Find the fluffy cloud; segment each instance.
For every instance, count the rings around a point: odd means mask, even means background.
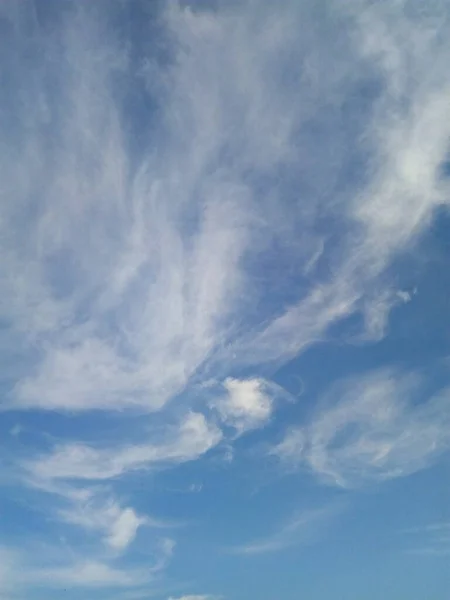
[[[212,404],[218,411],[222,421],[236,429],[238,433],[264,426],[270,420],[274,406],[273,390],[264,380],[257,378],[246,380],[239,380],[231,378],[227,378],[224,382],[224,387],[228,393],[224,396]]]
[[[429,399],[422,399],[420,389],[422,381],[418,377],[393,370],[384,370],[344,382],[331,389],[328,394],[326,407],[319,409],[310,423],[303,427],[291,429],[273,452],[282,458],[307,467],[325,481],[343,486],[349,486],[372,480],[381,480],[404,476],[426,467],[450,447],[450,389],[445,389]]]

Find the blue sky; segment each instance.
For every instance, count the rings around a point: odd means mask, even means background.
[[[0,600],[40,599],[157,600],[329,600],[446,600],[450,582],[450,318],[450,213],[450,4],[439,0],[270,1],[6,0],[0,3],[0,175],[1,187],[0,366],[1,388]]]

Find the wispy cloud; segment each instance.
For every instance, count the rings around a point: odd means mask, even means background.
[[[214,424],[208,423],[202,414],[190,412],[184,419],[179,427],[169,432],[166,439],[162,440],[161,445],[153,444],[129,445],[122,448],[115,447],[99,449],[79,443],[63,445],[55,448],[51,454],[35,458],[23,465],[33,478],[37,480],[50,481],[56,479],[105,480],[117,477],[128,471],[133,471],[148,468],[152,466],[176,464],[197,459],[220,442],[222,436],[221,432]]]
[[[149,562],[142,568],[126,565],[121,565],[111,559],[88,555],[81,557],[75,552],[68,553],[66,548],[60,546],[58,551],[45,545],[41,545],[39,554],[26,543],[19,549],[1,549],[2,567],[6,573],[0,572],[0,592],[11,593],[11,598],[17,593],[25,592],[31,588],[36,589],[40,587],[53,589],[64,588],[134,588],[146,585],[151,585],[161,570],[165,568],[173,553],[175,545],[172,539],[166,538],[160,541],[156,548],[153,562]]]
[[[26,591],[30,585],[35,586],[43,586],[53,588],[60,588],[69,586],[93,588],[100,587],[128,587],[142,584],[150,581],[148,574],[134,570],[125,570],[111,566],[106,563],[98,561],[86,560],[64,565],[48,567],[35,565],[38,561],[22,552],[8,550],[2,553],[2,559],[7,558],[2,567],[7,571],[7,577],[2,577],[1,584],[2,598],[4,592],[12,597]]]
[[[144,572],[134,570],[128,571],[115,568],[100,562],[94,562],[84,561],[70,566],[43,568],[29,573],[27,579],[35,585],[40,583],[46,586],[57,588],[71,586],[91,588],[105,588],[128,587],[140,586],[149,581],[149,576]]]
[[[2,77],[6,84],[0,107],[0,176],[2,197],[0,294],[2,411],[57,413],[69,426],[51,448],[24,446],[17,461],[23,484],[66,503],[54,513],[66,524],[100,536],[100,554],[50,569],[40,569],[35,581],[126,587],[142,580],[140,565],[134,576],[101,553],[124,554],[151,519],[120,500],[113,487],[125,473],[160,469],[200,459],[223,441],[231,446],[237,435],[262,427],[274,419],[281,391],[269,380],[274,366],[283,365],[317,340],[326,340],[332,325],[355,313],[363,315],[361,339],[378,340],[386,333],[390,310],[405,297],[389,274],[394,260],[420,240],[439,206],[448,204],[449,181],[441,175],[450,137],[449,12],[439,2],[428,8],[431,18],[421,19],[412,2],[326,2],[319,12],[315,2],[243,2],[210,6],[173,2],[159,4],[145,15],[155,30],[151,45],[135,39],[130,10],[141,2],[70,2],[46,8],[27,0],[2,4]],[[412,472],[429,464],[448,447],[448,397],[445,393],[415,406],[412,378],[388,370],[336,388],[337,403],[316,414],[311,424],[292,430],[275,452],[309,467],[319,476],[342,485],[368,478],[379,480]],[[256,552],[285,546],[304,530],[301,519],[270,539],[255,543]],[[122,425],[118,439],[105,441],[101,424],[112,415]],[[162,435],[143,438],[134,423],[151,424],[156,412]],[[95,413],[99,431],[86,442],[84,414]],[[208,381],[215,381],[217,396],[197,393]],[[105,498],[95,489],[99,482],[109,486]]]
[[[343,509],[343,505],[339,504],[335,504],[327,507],[303,511],[291,518],[287,524],[280,525],[275,533],[243,545],[233,548],[233,552],[239,554],[250,555],[268,553],[281,551],[293,546],[311,543],[316,540],[323,530]]]
[[[317,411],[311,422],[303,427],[291,429],[273,452],[283,459],[305,466],[327,482],[343,486],[350,486],[369,480],[381,480],[404,476],[424,468],[450,448],[450,389],[445,389],[431,398],[423,400],[422,383],[420,377],[391,369],[379,371],[345,381],[336,385],[328,392],[326,400]]]
[[[139,528],[145,525],[153,525],[153,521],[143,516],[137,515],[131,507],[122,508],[117,502],[111,499],[102,502],[91,492],[86,494],[87,498],[74,500],[70,503],[69,508],[65,508],[58,511],[58,518],[66,523],[81,527],[89,531],[101,531],[104,535],[104,542],[114,550],[123,551],[134,540]]]
[[[407,551],[410,553],[433,557],[445,557],[450,555],[450,522],[435,523],[420,527],[412,528],[404,532],[407,536],[409,546]]]
[[[20,177],[6,150],[2,151],[5,187],[9,192],[3,240],[6,271],[2,308],[11,325],[11,343],[33,338],[36,350],[34,365],[15,385],[9,400],[14,407],[77,411],[134,408],[155,411],[186,386],[192,376],[229,343],[239,361],[253,364],[289,358],[325,334],[330,324],[357,310],[365,311],[365,297],[383,284],[377,279],[395,256],[415,240],[430,221],[435,207],[446,202],[447,183],[439,176],[449,137],[447,46],[439,25],[425,25],[412,14],[384,3],[360,4],[342,6],[338,29],[332,12],[314,25],[306,41],[293,24],[313,20],[308,2],[300,7],[288,3],[275,12],[264,2],[256,11],[244,4],[239,11],[195,11],[172,3],[161,21],[176,53],[165,69],[143,69],[136,85],[144,83],[149,100],[161,102],[161,127],[150,132],[161,151],[149,148],[139,157],[129,154],[121,104],[113,93],[113,81],[133,67],[105,23],[83,4],[63,23],[65,67],[51,61],[57,41],[35,34],[46,49],[39,68],[51,68],[60,82],[58,112],[53,112],[49,90],[35,78],[28,79],[29,95],[41,101],[23,108],[27,134],[19,130],[14,141],[28,175]],[[343,125],[336,110],[369,76],[380,90],[367,114],[356,139],[339,140]],[[373,165],[368,181],[357,181],[336,207],[334,183],[349,153],[370,152]],[[301,278],[313,258],[330,262],[331,253],[342,258],[332,260],[332,277],[313,282]],[[344,233],[337,244],[314,234],[322,213]],[[286,311],[278,304],[269,310],[276,288],[290,284],[299,297]],[[319,146],[339,153],[325,165],[308,130],[325,122],[329,125]],[[286,200],[283,181],[274,176],[282,167],[309,196]],[[333,77],[318,77],[325,30]],[[295,65],[304,65],[287,86],[279,85],[280,72]],[[276,256],[280,271],[255,277]],[[384,328],[368,315],[368,326],[377,337]],[[56,137],[52,146],[40,130],[49,126]],[[319,162],[312,169],[305,151]],[[269,182],[266,194],[260,190],[260,180]],[[329,179],[329,188],[321,190],[321,181]],[[24,211],[37,213],[32,223]],[[20,36],[14,43],[27,44]]]
[[[15,574],[19,563],[17,553],[6,547],[2,546],[0,548],[0,593],[2,598],[13,598],[22,591],[20,582],[16,580]]]

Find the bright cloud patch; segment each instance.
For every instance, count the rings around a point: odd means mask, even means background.
[[[272,415],[273,405],[273,399],[266,383],[262,379],[240,380],[229,378],[223,383],[228,394],[217,401],[215,404],[222,420],[227,424],[233,427],[240,433],[246,430],[258,428],[266,424]]]

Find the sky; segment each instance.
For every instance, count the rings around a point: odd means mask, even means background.
[[[299,600],[447,600],[450,583],[450,213],[450,2],[446,0],[188,0],[1,0],[0,5],[0,600]]]

